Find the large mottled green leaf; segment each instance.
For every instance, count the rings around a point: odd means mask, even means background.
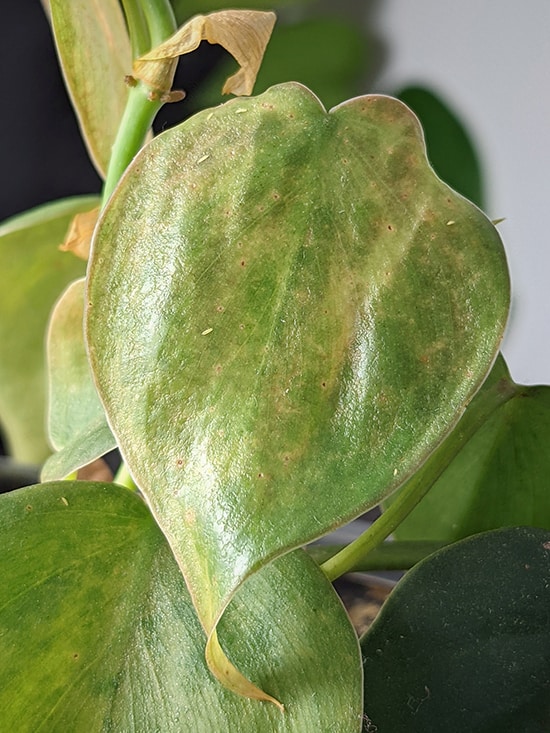
[[[51,19],[58,53],[62,70],[89,154],[99,173],[105,176],[113,145],[127,100],[128,88],[125,83],[125,75],[131,73],[132,61],[130,43],[123,14],[118,0],[50,0]]]
[[[10,452],[20,461],[40,463],[49,453],[45,432],[45,364],[44,344],[47,321],[53,304],[67,284],[84,273],[86,264],[72,255],[58,250],[74,215],[98,205],[96,197],[77,197],[42,206],[4,222],[0,227],[0,419],[8,440]]]
[[[550,387],[513,385],[503,359],[499,357],[489,378],[474,399],[475,404],[497,379],[503,379],[513,386],[513,396],[496,410],[461,451],[422,501],[395,531],[394,536],[401,540],[425,540],[452,541],[483,531],[511,525],[527,525],[550,528],[550,454],[548,447],[550,440]]]
[[[301,550],[280,559],[250,580],[228,609],[218,631],[229,654],[254,678],[285,702],[284,714],[271,704],[243,699],[224,689],[209,673],[204,662],[205,638],[176,563],[163,536],[140,498],[121,487],[81,482],[58,482],[24,489],[0,498],[0,531],[2,536],[0,613],[0,730],[21,733],[82,731],[88,733],[111,731],[130,733],[208,733],[234,731],[241,733],[327,731],[346,733],[360,730],[362,702],[361,665],[357,640],[338,598],[321,571]]]
[[[51,444],[57,452],[46,463],[43,470],[43,479],[48,480],[63,478],[116,447],[116,443],[107,424],[105,414],[92,379],[83,337],[83,322],[85,283],[83,278],[70,284],[57,303],[52,313],[47,340],[49,398],[48,403],[48,429]]]
[[[132,163],[98,225],[89,272],[87,323],[91,362],[110,424],[132,474],[150,504],[185,575],[204,626],[210,630],[239,583],[271,557],[314,538],[351,519],[398,487],[425,459],[451,427],[491,366],[503,330],[508,304],[508,278],[499,234],[478,209],[446,187],[428,166],[417,120],[400,101],[378,96],[355,98],[327,113],[308,89],[292,83],[275,87],[259,97],[235,100],[197,115],[153,141]]]
[[[268,46],[255,85],[256,93],[262,92],[271,86],[291,79],[300,82],[313,90],[326,107],[331,107],[343,99],[357,94],[359,81],[366,68],[366,44],[362,30],[339,18],[322,18],[306,20],[292,25],[276,24]],[[229,60],[208,78],[208,85],[195,96],[194,103],[199,107],[212,106],[222,101],[221,92],[224,80],[233,66]]]
[[[483,182],[479,160],[472,140],[463,123],[451,109],[431,90],[417,86],[410,86],[400,91],[397,96],[411,108],[419,118],[425,133],[428,156],[435,171],[450,186],[480,207],[484,205]]]
[[[440,733],[444,731],[478,733],[548,733],[550,726],[550,531],[523,527],[490,532],[466,539],[431,556],[415,567],[394,590],[371,628],[362,640],[365,696],[365,730],[381,733]]]

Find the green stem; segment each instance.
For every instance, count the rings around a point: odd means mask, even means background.
[[[177,26],[174,14],[170,0],[140,0],[141,9],[146,20],[150,37],[151,49],[163,42],[177,30]]]
[[[138,491],[137,487],[131,476],[125,463],[122,462],[113,480],[114,483],[123,486],[132,491]]]
[[[415,474],[402,486],[396,499],[373,525],[359,537],[320,566],[328,577],[332,581],[354,568],[387,537],[394,531],[425,495],[460,451],[495,410],[510,399],[516,392],[517,386],[509,380],[503,379],[482,393],[472,402],[455,428]]]
[[[113,147],[103,192],[102,207],[104,206],[128,165],[140,149],[156,114],[163,103],[149,98],[149,91],[145,85],[139,83],[130,89],[126,106]],[[143,20],[144,18],[151,46],[157,46],[176,31],[176,23],[171,5],[169,0],[127,0],[125,7],[129,24],[139,27],[140,45],[144,42],[143,37],[144,31]]]
[[[146,53],[151,47],[149,31],[139,0],[122,0],[122,2],[130,36],[132,49],[132,57],[136,58]]]
[[[389,570],[407,570],[429,555],[444,547],[448,543],[433,541],[395,541],[381,544],[359,560],[348,572],[365,572]],[[344,549],[346,545],[333,545],[317,544],[305,548],[309,555],[320,565]]]
[[[162,105],[161,101],[148,99],[148,90],[143,84],[139,83],[134,87],[130,89],[126,106],[113,147],[103,191],[102,208],[106,203],[130,162],[140,149],[155,116]]]

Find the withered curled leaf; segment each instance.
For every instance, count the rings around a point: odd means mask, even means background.
[[[194,16],[166,41],[135,61],[133,67],[133,76],[149,87],[157,97],[167,97],[171,89],[175,71],[175,61],[177,57],[194,51],[204,39],[212,44],[218,44],[225,48],[236,60],[240,67],[238,71],[227,79],[222,90],[224,94],[234,94],[240,96],[251,94],[264,53],[275,23],[276,17],[273,12],[246,10],[224,10],[204,15]]]
[[[70,225],[64,241],[58,248],[63,251],[69,251],[81,259],[87,261],[89,256],[92,235],[98,218],[100,209],[97,207],[90,211],[77,214],[73,219]]]

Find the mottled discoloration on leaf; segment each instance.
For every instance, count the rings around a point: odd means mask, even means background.
[[[203,624],[210,632],[240,582],[270,559],[349,520],[393,491],[421,464],[456,421],[491,366],[503,331],[508,305],[508,277],[499,235],[481,212],[438,180],[427,163],[419,124],[407,108],[396,100],[375,96],[352,99],[327,113],[308,89],[287,83],[252,99],[239,99],[198,115],[154,140],[132,164],[97,227],[90,272],[87,323],[91,361],[111,424],[131,470],[168,539],[184,573]]]

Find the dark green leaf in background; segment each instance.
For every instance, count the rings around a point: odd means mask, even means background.
[[[386,602],[379,616],[361,641],[364,663],[365,707],[365,730],[385,733],[547,733],[550,729],[550,531],[524,527],[490,532],[473,537],[440,551],[423,561],[407,574]]]
[[[271,704],[247,700],[224,689],[208,672],[204,659],[205,635],[197,619],[180,572],[164,538],[142,501],[134,494],[117,486],[80,482],[57,482],[23,489],[0,497],[0,532],[2,539],[0,606],[0,730],[17,732],[82,733],[230,733],[333,731],[337,733],[358,733],[361,727],[362,681],[358,642],[338,598],[320,569],[301,550],[284,557],[252,578],[228,609],[218,631],[228,653],[249,675],[287,704],[284,714]]]
[[[85,273],[85,263],[68,253],[59,251],[58,247],[63,241],[71,220],[77,213],[89,210],[97,205],[97,198],[88,196],[68,199],[48,204],[14,217],[0,225],[0,420],[7,437],[10,451],[20,462],[41,463],[50,452],[45,433],[45,331],[52,306],[68,283]]]
[[[425,133],[428,157],[437,174],[454,189],[480,207],[484,208],[484,199],[483,180],[478,156],[471,136],[458,116],[442,98],[430,90],[419,86],[410,86],[400,91],[397,96],[411,108],[419,118]]]
[[[98,223],[90,268],[87,317],[91,363],[111,425],[133,477],[147,497],[185,575],[205,628],[211,629],[240,582],[274,556],[322,534],[376,504],[416,470],[452,426],[489,369],[501,339],[508,307],[508,276],[499,234],[481,212],[438,180],[427,163],[418,124],[404,104],[387,97],[355,98],[326,113],[308,89],[292,83],[275,87],[259,97],[235,100],[197,115],[154,140],[133,162]]]
[[[360,79],[367,65],[367,45],[361,29],[340,18],[316,18],[289,25],[277,23],[266,51],[255,85],[255,94],[263,92],[273,85],[291,80],[299,82],[310,88],[319,98],[327,109],[358,93]],[[193,99],[194,105],[202,108],[220,103],[223,99],[221,93],[224,79],[233,67],[229,59],[208,79],[208,83]]]

